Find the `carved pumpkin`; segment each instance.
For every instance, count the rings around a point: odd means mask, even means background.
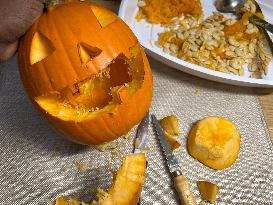
[[[19,62],[21,79],[28,94],[34,103],[42,112],[49,122],[71,140],[84,144],[96,144],[112,140],[126,133],[143,118],[150,105],[152,96],[152,76],[148,61],[143,50],[134,34],[122,20],[109,10],[95,4],[84,2],[71,2],[52,6],[38,19],[21,40],[19,50]]]

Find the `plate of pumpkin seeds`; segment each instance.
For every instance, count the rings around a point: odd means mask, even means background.
[[[245,0],[243,10],[245,12],[240,15],[228,14],[219,13],[215,8],[213,0],[197,0],[191,1],[179,0],[179,5],[168,4],[169,1],[143,0],[122,0],[119,12],[119,16],[126,22],[136,35],[148,54],[154,58],[164,63],[169,66],[193,75],[210,80],[235,85],[253,87],[273,87],[273,69],[272,52],[269,46],[269,42],[263,30],[259,29],[256,25],[250,22],[248,18],[248,13],[257,13],[257,9],[253,0]],[[269,0],[257,1],[262,11],[265,18],[269,22],[273,22],[273,7]],[[266,34],[273,40],[273,35],[269,33]]]

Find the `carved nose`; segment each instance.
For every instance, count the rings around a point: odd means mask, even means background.
[[[97,56],[101,54],[102,50],[96,47],[91,46],[85,43],[82,42],[77,45],[78,49],[79,56],[81,60],[81,63],[84,64],[88,63],[90,61]]]

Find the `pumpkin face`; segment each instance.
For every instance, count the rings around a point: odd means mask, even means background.
[[[22,39],[20,43],[18,58],[21,78],[28,94],[50,123],[72,140],[84,144],[96,144],[112,140],[126,133],[143,118],[150,106],[152,95],[152,76],[148,61],[142,48],[134,35],[127,25],[112,12],[95,4],[83,2],[72,2],[53,6],[39,18]]]

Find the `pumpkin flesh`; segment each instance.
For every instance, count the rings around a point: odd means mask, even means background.
[[[132,205],[137,204],[142,188],[144,184],[146,171],[146,159],[145,154],[139,153],[141,154],[131,154],[125,157],[122,164],[117,173],[108,191],[107,192],[101,189],[97,189],[97,200],[95,200],[89,205]],[[79,201],[75,198],[71,197],[60,196],[62,197],[57,198],[54,205],[79,205],[84,203]]]

